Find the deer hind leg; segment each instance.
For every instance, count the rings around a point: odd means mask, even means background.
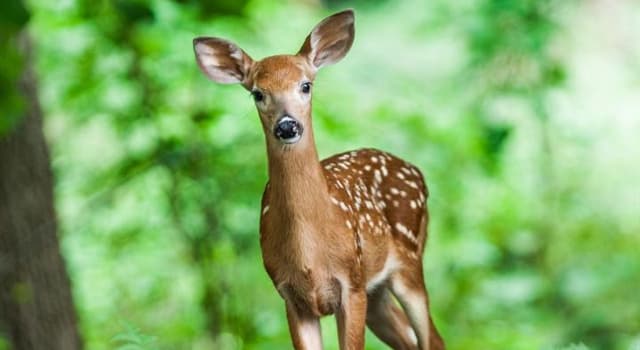
[[[421,350],[441,350],[445,349],[443,341],[434,325],[429,313],[428,304],[428,297],[422,276],[422,268],[418,275],[414,270],[412,274],[406,271],[397,271],[391,278],[391,290],[402,306],[408,317],[418,339],[418,348]]]
[[[370,330],[382,341],[395,350],[413,350],[417,349],[417,338],[406,315],[395,303],[387,287],[382,286],[369,294],[367,308],[366,323]]]

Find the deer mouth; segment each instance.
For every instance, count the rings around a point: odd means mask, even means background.
[[[298,142],[301,138],[303,132],[303,128],[301,123],[297,120],[287,115],[285,115],[277,121],[273,132],[275,137],[281,142],[287,144],[293,144]]]

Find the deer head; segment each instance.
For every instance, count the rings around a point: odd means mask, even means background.
[[[326,18],[317,25],[307,37],[298,53],[293,55],[278,55],[267,57],[259,61],[254,61],[248,54],[233,43],[223,39],[212,37],[201,37],[194,39],[194,50],[199,67],[207,77],[216,82],[226,84],[239,83],[251,92],[257,108],[269,148],[292,147],[297,144],[313,145],[313,138],[311,130],[311,94],[313,82],[317,72],[322,67],[335,63],[344,57],[351,47],[354,39],[354,15],[352,10],[346,10]]]

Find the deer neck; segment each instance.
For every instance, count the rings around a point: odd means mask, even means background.
[[[284,231],[294,232],[299,230],[301,225],[307,228],[315,226],[320,227],[322,222],[326,223],[330,210],[326,210],[331,204],[326,179],[317,152],[311,128],[308,128],[306,137],[296,144],[284,146],[275,142],[267,142],[270,191],[269,206],[272,211],[277,215],[280,227]]]

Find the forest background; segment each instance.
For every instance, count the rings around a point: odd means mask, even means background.
[[[282,349],[290,347],[283,304],[262,267],[258,241],[259,202],[267,178],[263,134],[250,96],[242,87],[214,85],[199,72],[193,56],[192,39],[203,34],[234,40],[254,58],[296,51],[313,25],[330,13],[350,6],[356,9],[356,42],[344,61],[320,72],[314,88],[314,126],[320,156],[362,147],[377,147],[409,160],[423,169],[430,189],[430,237],[424,259],[433,316],[450,349],[640,349],[640,24],[640,3],[630,0],[496,0],[432,1],[102,0],[9,0],[0,4],[3,57],[1,62],[0,191],[0,349],[22,349],[18,344],[38,337],[26,321],[55,323],[55,318],[36,317],[39,305],[65,310],[67,333],[48,332],[47,342],[91,349]],[[322,320],[327,349],[338,349],[333,318]],[[385,348],[367,332],[367,349]],[[39,271],[56,268],[43,281],[38,286]]]

